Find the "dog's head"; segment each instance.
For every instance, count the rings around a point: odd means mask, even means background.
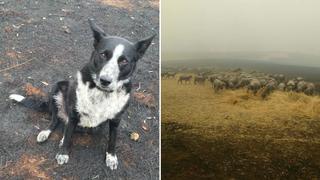
[[[94,82],[98,88],[110,92],[115,91],[125,83],[129,81],[130,77],[135,69],[136,64],[138,60],[143,56],[150,44],[155,35],[152,36],[134,43],[120,37],[112,36],[107,35],[103,30],[94,23],[92,19],[89,19],[90,26],[93,32],[94,40],[94,50],[92,54],[91,59],[89,64],[92,78]]]

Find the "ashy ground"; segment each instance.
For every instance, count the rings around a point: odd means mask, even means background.
[[[92,33],[87,22],[88,18],[93,18],[108,34],[121,36],[134,41],[159,32],[159,5],[157,0],[124,0],[120,1],[110,0],[44,0],[39,1],[35,0],[26,1],[18,0],[0,0],[0,131],[0,179],[158,179],[159,173],[159,142],[158,91],[159,41],[157,36],[143,58],[139,61],[133,80],[134,85],[133,92],[135,97],[131,101],[131,105],[123,117],[118,137],[117,152],[120,165],[117,170],[112,171],[107,168],[104,161],[108,130],[97,135],[76,134],[73,139],[69,163],[62,166],[57,165],[54,157],[58,150],[58,145],[62,135],[61,128],[51,136],[47,143],[39,145],[35,140],[38,133],[49,124],[48,115],[34,112],[16,105],[8,100],[8,94],[13,93],[42,97],[44,98],[54,82],[65,79],[73,79],[75,74],[89,59],[93,46]],[[137,132],[140,136],[137,142],[130,139],[130,132]]]
[[[208,83],[204,86],[198,85],[177,85],[177,79],[162,80],[161,90],[162,94],[162,108],[161,112],[162,120],[162,178],[167,179],[271,179],[320,179],[320,96],[308,96],[299,93],[275,92],[264,101],[260,97],[247,94],[246,90],[242,89],[233,91],[227,90],[215,93]]]

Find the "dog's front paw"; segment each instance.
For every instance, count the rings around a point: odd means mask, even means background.
[[[112,156],[114,155],[108,153],[107,151],[106,153],[106,165],[112,170],[118,169],[117,168],[118,164],[118,160],[116,155]]]
[[[46,141],[51,133],[51,130],[44,130],[40,132],[37,137],[37,142],[41,143],[42,142]]]
[[[67,163],[69,159],[69,155],[65,154],[60,154],[58,153],[55,158],[56,158],[58,164],[61,165],[66,164]]]

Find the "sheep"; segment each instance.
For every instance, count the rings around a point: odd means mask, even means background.
[[[308,95],[314,95],[315,91],[315,84],[313,83],[307,83],[306,89],[304,91],[305,94]]]
[[[297,83],[296,91],[299,92],[303,92],[307,89],[307,85],[308,83],[304,81],[301,81]]]
[[[211,76],[209,76],[209,81],[211,84],[213,89],[214,85],[214,80],[217,79],[218,79],[219,75],[215,74]]]
[[[278,85],[278,90],[283,91],[285,91],[286,86],[285,83],[283,83],[283,82]]]
[[[176,74],[178,73],[174,72],[168,72],[166,77],[169,78],[173,78],[174,79]]]
[[[257,79],[252,79],[249,84],[247,88],[247,92],[248,92],[252,91],[255,96],[256,94],[260,88],[261,86],[261,84],[259,80]]]
[[[272,91],[276,89],[277,84],[276,81],[272,80],[270,80],[262,90],[261,95],[261,96],[264,100],[268,95],[270,95]]]
[[[178,80],[178,85],[179,83],[182,84],[184,80],[185,84],[187,84],[187,82],[190,83],[192,78],[192,76],[190,75],[181,75]]]
[[[219,92],[217,91],[224,89],[226,86],[225,82],[222,81],[218,79],[215,79],[213,83],[215,92]]]
[[[286,87],[287,91],[294,91],[296,88],[296,84],[295,80],[289,80],[286,85],[287,89]]]
[[[168,73],[169,72],[163,72],[165,73],[161,73],[161,77],[164,79],[167,77]]]
[[[225,84],[227,84],[227,88],[231,89],[235,89],[236,84],[238,84],[238,78],[236,77],[231,77],[231,79],[230,77],[228,81],[227,79],[227,83]]]
[[[235,87],[238,88],[245,87],[250,84],[251,78],[247,77],[242,78],[240,79]]]
[[[204,85],[206,78],[202,76],[195,76],[194,81],[195,86],[197,84]]]

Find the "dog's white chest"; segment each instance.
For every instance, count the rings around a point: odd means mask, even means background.
[[[89,90],[89,84],[83,84],[82,81],[78,81],[78,86],[76,90],[77,101],[76,105],[76,109],[80,116],[80,120],[78,125],[84,127],[95,127],[105,121],[109,119],[113,119],[124,107],[127,103],[130,95],[123,89],[109,93],[104,92],[99,90],[95,88]]]

